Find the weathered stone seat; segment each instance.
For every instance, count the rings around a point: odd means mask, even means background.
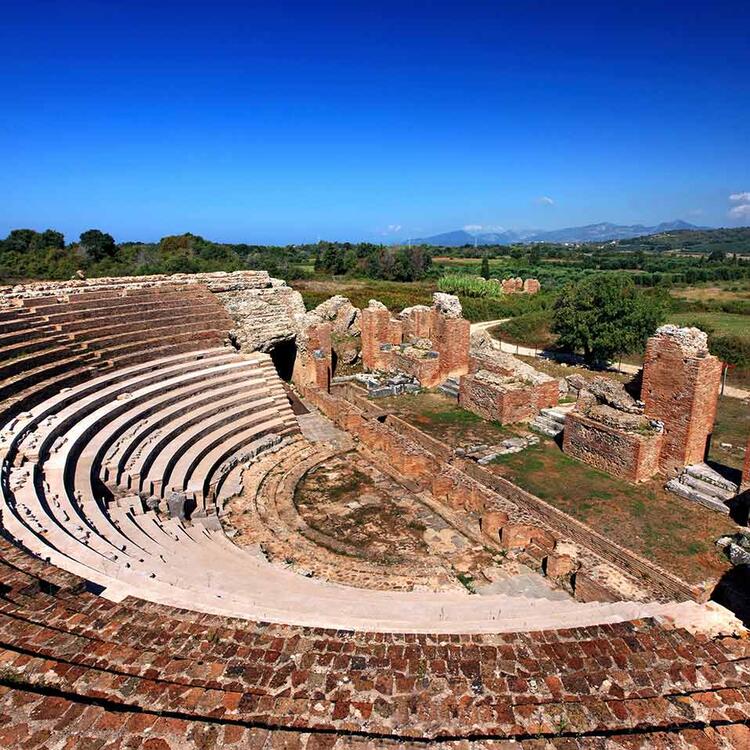
[[[157,496],[163,496],[165,488],[172,485],[183,485],[185,475],[189,473],[193,464],[198,462],[204,451],[208,451],[244,428],[261,424],[267,419],[272,418],[278,407],[278,402],[271,397],[265,397],[248,404],[239,404],[227,409],[198,424],[183,428],[177,424],[172,440],[158,446],[158,452],[150,452],[149,457],[140,473],[138,486],[133,489]]]
[[[186,430],[194,427],[198,432],[215,417],[230,419],[236,417],[236,412],[226,417],[226,410],[246,402],[253,403],[265,390],[262,383],[236,371],[229,373],[230,389],[226,394],[219,389],[225,381],[218,380],[208,388],[204,386],[201,400],[193,400],[192,405],[180,403],[155,415],[148,423],[140,425],[116,458],[116,468],[112,473],[114,478],[125,487],[139,491],[142,478],[147,475],[160,455],[169,449],[170,443],[181,440]],[[235,386],[239,378],[242,387],[238,390]],[[206,393],[210,395],[208,399],[204,397]]]

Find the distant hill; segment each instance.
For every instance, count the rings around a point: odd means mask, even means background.
[[[680,220],[676,220],[649,227],[644,225],[619,225],[607,222],[576,227],[563,228],[558,230],[518,232],[511,230],[500,232],[472,234],[462,229],[415,240],[414,243],[448,247],[459,247],[465,245],[489,245],[539,242],[560,243],[576,243],[599,242],[627,239],[661,233],[685,230],[703,231],[709,228],[698,227]]]

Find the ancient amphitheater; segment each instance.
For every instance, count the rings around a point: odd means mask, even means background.
[[[364,358],[414,373],[423,384],[449,383],[469,370],[468,322],[444,300],[394,317],[375,303],[361,313],[338,303],[310,316],[296,292],[262,272],[87,280],[4,288],[0,313],[0,375],[2,466],[0,565],[0,748],[355,748],[439,746],[449,748],[750,748],[750,648],[738,620],[701,592],[439,443],[412,425],[380,409],[356,384],[331,382],[335,345],[346,335],[361,336]],[[314,524],[294,494],[302,481],[323,488],[340,465],[353,464],[434,531],[432,553],[396,559],[366,554],[338,534]],[[458,582],[440,549],[451,540],[495,574],[494,583],[474,595]],[[478,354],[484,386],[509,382],[489,353]]]

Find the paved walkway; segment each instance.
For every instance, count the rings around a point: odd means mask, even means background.
[[[536,357],[542,357],[546,359],[559,360],[583,365],[583,360],[569,355],[561,355],[556,352],[538,349],[510,343],[495,338],[496,348],[508,353],[525,356]],[[511,319],[509,318],[471,324],[471,333],[487,331]],[[724,388],[723,395],[728,397],[742,399],[750,398],[750,391],[728,385]],[[641,366],[626,363],[611,366],[610,370],[635,375],[641,370]]]

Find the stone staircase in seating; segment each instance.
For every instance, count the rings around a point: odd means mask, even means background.
[[[455,377],[450,377],[438,386],[438,390],[447,396],[458,401],[460,386],[459,379]]]

